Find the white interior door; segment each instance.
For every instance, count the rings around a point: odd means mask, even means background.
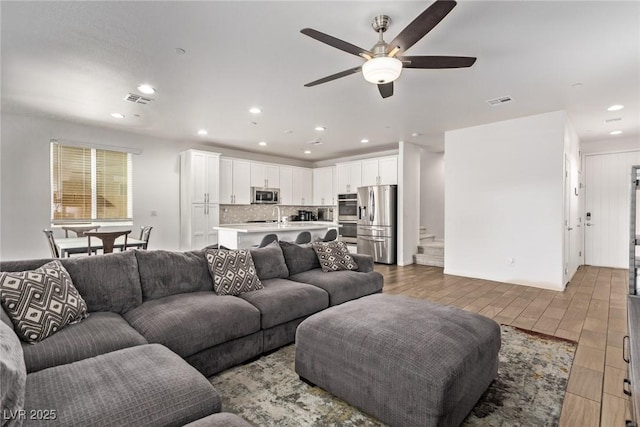
[[[564,282],[565,284],[570,281],[572,272],[570,264],[571,264],[572,239],[571,214],[571,164],[567,156],[565,154],[565,165],[564,188],[564,226],[563,273]]]
[[[585,249],[585,263],[589,265],[619,268],[628,268],[628,245],[630,197],[630,179],[631,165],[640,164],[640,151],[592,155],[586,155],[585,166],[585,213],[584,217]]]

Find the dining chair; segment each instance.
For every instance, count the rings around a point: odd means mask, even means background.
[[[262,248],[275,241],[278,241],[278,237],[277,234],[272,233],[270,234],[266,234],[262,239],[259,245],[257,245],[258,248]]]
[[[69,238],[69,231],[73,232],[75,233],[77,237],[85,237],[85,233],[91,231],[98,230],[100,227],[100,225],[90,225],[88,226],[62,226],[61,228],[64,230],[65,234],[65,238]]]
[[[121,247],[121,251],[126,249],[128,235],[131,233],[131,230],[124,230],[126,231],[103,232],[95,231],[89,232],[85,232],[85,237],[86,235],[88,239],[88,243],[87,250],[90,256],[92,252],[91,245],[91,237],[96,237],[102,240],[103,254],[112,253],[114,249],[116,239],[121,236],[124,236],[124,241]]]
[[[141,226],[141,230],[139,240],[141,240],[145,242],[143,246],[140,248],[146,250],[148,246],[148,242],[150,237],[150,233],[153,227],[151,226]]]
[[[47,239],[51,253],[52,258],[60,258],[60,253],[57,246],[56,247],[55,240],[53,235],[53,231],[49,229],[43,229],[43,231]]]
[[[303,231],[298,234],[298,235],[295,240],[295,243],[298,244],[308,243],[311,242],[311,233],[308,231]]]
[[[329,229],[326,233],[321,239],[322,242],[327,242],[336,240],[338,235],[336,229]]]

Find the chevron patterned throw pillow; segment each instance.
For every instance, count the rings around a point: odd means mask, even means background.
[[[207,249],[205,252],[210,272],[213,278],[215,293],[219,295],[232,295],[236,296],[242,293],[263,289],[263,285],[256,273],[255,266],[251,254],[248,250],[237,250]]]
[[[33,271],[13,272],[0,272],[0,302],[14,324],[16,333],[24,341],[34,344],[50,336],[67,325],[80,321],[88,316],[87,305],[73,284],[70,276],[62,264],[58,261],[52,261]]]

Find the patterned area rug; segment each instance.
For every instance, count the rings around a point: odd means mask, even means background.
[[[576,347],[575,343],[502,325],[502,343],[498,376],[465,420],[463,426],[513,427],[518,426],[553,426],[557,425]],[[334,426],[338,427],[385,426],[382,423],[317,387],[312,387],[300,381],[294,370],[295,345],[290,345],[247,365],[237,366],[209,379],[222,396],[223,410],[237,414],[254,425],[264,427],[270,426],[287,427],[314,426],[321,427]]]

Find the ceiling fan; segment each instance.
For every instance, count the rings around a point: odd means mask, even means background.
[[[461,68],[472,66],[476,62],[476,57],[448,56],[404,56],[403,54],[430,31],[456,6],[456,1],[448,0],[438,0],[425,10],[396,36],[389,44],[383,40],[383,35],[392,20],[386,15],[379,15],[374,18],[372,24],[373,29],[379,34],[379,40],[369,51],[329,35],[310,28],[301,29],[302,33],[319,41],[346,52],[360,57],[366,61],[363,65],[340,72],[305,84],[307,88],[356,73],[361,72],[366,80],[377,85],[382,98],[393,96],[393,81],[399,77],[403,68],[428,69]]]

